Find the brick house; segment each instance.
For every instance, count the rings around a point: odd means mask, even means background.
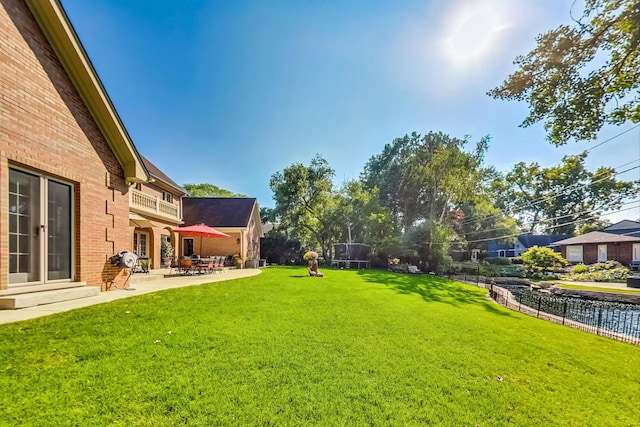
[[[258,204],[256,198],[209,198],[184,197],[182,201],[183,207],[183,218],[185,225],[193,225],[203,223],[210,227],[230,235],[230,238],[202,238],[202,245],[201,256],[225,256],[238,254],[251,265],[259,260],[260,252],[260,238],[264,236],[261,223]],[[180,253],[187,256],[191,255],[200,251],[200,237],[180,236]]]
[[[571,263],[577,263],[592,264],[609,260],[614,260],[619,262],[624,265],[630,265],[632,261],[640,261],[640,236],[625,235],[598,231],[588,233],[556,242],[560,247],[562,256]]]
[[[132,250],[134,227],[130,226],[130,211],[140,213],[136,206],[130,210],[131,185],[150,183],[155,178],[138,153],[79,41],[58,0],[3,0],[0,6],[0,87],[2,95],[0,99],[0,296],[82,286],[105,290],[108,284],[125,280],[127,271],[111,265],[110,257],[121,250]],[[169,185],[175,197],[181,194],[180,189]],[[159,192],[165,185],[155,180]],[[173,218],[170,224],[179,224],[179,218]]]
[[[176,255],[177,236],[172,230],[182,224],[182,197],[186,195],[186,191],[167,176],[145,157],[141,156],[142,161],[149,173],[151,178],[149,182],[143,183],[136,183],[134,187],[129,189],[129,224],[133,229],[132,242],[133,251],[141,257],[150,259],[150,269],[162,268],[166,264],[161,252],[163,242],[169,242],[174,249],[172,255]]]

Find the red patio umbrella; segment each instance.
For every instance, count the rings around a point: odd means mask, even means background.
[[[202,238],[205,237],[215,238],[219,238],[232,237],[224,233],[214,229],[202,223],[202,224],[193,225],[184,227],[177,228],[172,231],[182,234],[186,236],[200,236],[200,254],[201,256],[202,242]]]

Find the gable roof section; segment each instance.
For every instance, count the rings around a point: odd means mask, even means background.
[[[640,236],[640,222],[629,220],[623,220],[602,229],[603,232],[629,236],[636,237]]]
[[[255,198],[208,198],[186,197],[182,199],[183,209],[183,220],[186,225],[190,225],[203,223],[211,227],[246,227],[249,223],[254,207],[257,202]]]
[[[541,235],[523,234],[519,236],[518,235],[518,239],[526,248],[530,248],[534,246],[542,247],[551,246],[551,245],[556,246],[558,241],[570,238],[570,235],[556,235],[552,234],[548,235]]]
[[[28,6],[82,99],[96,122],[114,154],[123,168],[126,180],[130,182],[145,182],[149,180],[149,175],[143,164],[141,159],[96,72],[91,63],[62,6],[58,0],[25,0]]]
[[[164,184],[174,190],[178,192],[182,195],[187,195],[186,191],[180,186],[172,180],[165,174],[156,166],[146,158],[144,156],[140,155],[141,160],[151,176],[158,184]]]
[[[597,231],[596,231],[556,242],[557,245],[576,245],[593,243],[594,244],[614,243],[627,242],[640,242],[640,236],[635,237],[629,236],[625,236],[612,233],[608,233]]]

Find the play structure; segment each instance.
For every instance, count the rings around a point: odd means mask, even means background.
[[[334,257],[331,263],[331,267],[344,268],[355,268],[359,269],[363,268],[368,269],[370,266],[370,262],[368,259],[370,248],[369,246],[361,243],[339,243],[334,245]]]

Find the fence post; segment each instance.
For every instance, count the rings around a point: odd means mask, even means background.
[[[565,323],[566,314],[567,308],[567,301],[564,301],[563,314],[562,325],[566,324]]]
[[[602,318],[602,308],[599,308],[598,317],[598,322],[597,331],[597,335],[600,335],[601,322]]]
[[[479,263],[477,267],[476,282],[476,286],[480,285],[479,284],[479,276],[480,270],[480,266]]]
[[[518,310],[520,313],[521,309],[522,294],[523,295],[524,294],[520,293],[519,296],[519,303]]]
[[[536,317],[539,318],[539,314],[541,306],[542,297],[540,295],[538,298],[538,302],[537,313]]]

